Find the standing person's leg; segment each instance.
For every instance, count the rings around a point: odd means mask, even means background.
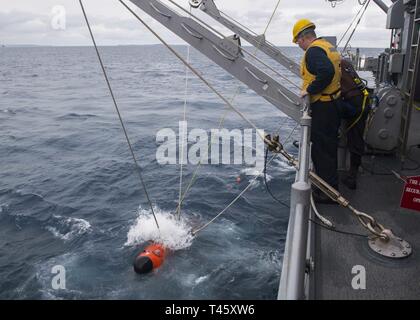
[[[312,145],[311,152],[311,156],[315,171],[319,176],[323,177],[323,162],[325,162],[325,154],[323,151],[324,139],[324,135],[322,130],[323,124],[323,106],[319,103],[315,103],[311,105],[311,115],[312,119],[311,130],[311,139]]]
[[[312,117],[312,126],[311,135],[313,144],[312,145],[312,158],[316,173],[323,179],[335,188],[338,188],[337,158],[338,138],[338,129],[340,120],[336,105],[332,102],[317,102],[311,105]]]
[[[326,138],[326,148],[328,156],[328,161],[326,165],[328,172],[328,177],[326,181],[337,190],[339,189],[338,164],[338,141],[339,143],[338,135],[339,129],[341,122],[337,102],[328,102],[326,108],[325,121],[325,125],[324,130]]]
[[[357,189],[357,175],[359,168],[361,164],[361,160],[364,152],[365,145],[363,137],[367,117],[368,111],[366,105],[362,116],[355,125],[348,131],[347,136],[348,146],[350,154],[350,168],[348,172],[342,181],[348,188],[353,189]],[[359,117],[362,111],[363,97],[359,96],[351,99],[350,103],[358,110],[356,117],[347,122],[350,127]]]

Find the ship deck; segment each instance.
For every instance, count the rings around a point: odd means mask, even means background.
[[[354,207],[375,217],[379,223],[392,230],[394,234],[409,242],[413,249],[412,255],[406,258],[394,259],[383,257],[374,252],[370,249],[366,238],[333,232],[315,224],[315,240],[314,299],[338,300],[359,299],[420,299],[420,212],[400,208],[400,203],[404,182],[388,172],[390,167],[400,172],[399,163],[395,157],[383,156],[374,158],[365,155],[363,160],[364,168],[360,175],[357,190],[350,190],[340,184],[340,190],[345,197],[350,200]],[[318,205],[319,212],[333,222],[338,230],[361,234],[368,234],[358,222],[357,218],[347,209],[334,205]],[[366,289],[353,290],[352,279],[356,276],[352,272],[352,268],[357,265],[362,265],[366,271]],[[420,149],[415,148],[411,154],[411,158],[420,161]],[[420,175],[420,169],[402,172],[407,176]],[[409,161],[404,165],[415,167],[414,163]]]

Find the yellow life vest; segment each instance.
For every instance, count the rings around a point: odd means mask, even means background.
[[[341,91],[341,87],[340,83],[341,79],[341,57],[336,48],[326,40],[320,38],[313,41],[307,49],[314,47],[319,47],[325,51],[329,60],[330,60],[334,67],[335,74],[330,84],[319,94],[311,95],[311,103],[315,102],[319,100],[325,102],[334,100],[340,97]],[[301,74],[303,81],[302,90],[306,90],[311,83],[316,79],[315,75],[311,74],[307,68],[306,61],[306,52],[301,63]]]

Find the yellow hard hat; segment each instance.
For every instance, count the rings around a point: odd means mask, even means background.
[[[297,43],[297,39],[299,34],[306,29],[311,28],[315,29],[316,27],[314,23],[307,19],[299,19],[295,24],[293,28],[293,42],[296,43]]]

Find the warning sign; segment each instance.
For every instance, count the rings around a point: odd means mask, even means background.
[[[401,201],[401,207],[403,208],[410,209],[418,211],[420,211],[420,176],[416,176],[412,177],[408,177],[406,183],[404,187],[403,194]]]

